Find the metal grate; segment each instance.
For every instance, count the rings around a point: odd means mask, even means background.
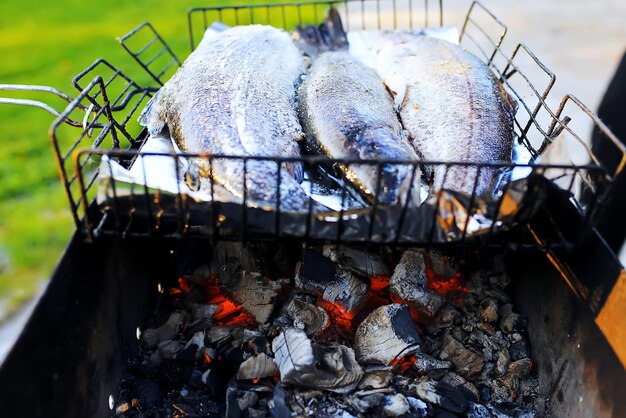
[[[345,184],[341,189],[342,207],[340,211],[322,216],[312,210],[299,214],[285,212],[280,205],[280,193],[273,209],[249,208],[245,187],[242,200],[235,202],[196,202],[180,191],[168,195],[141,185],[121,190],[113,178],[106,188],[104,202],[94,202],[98,191],[94,185],[100,169],[118,163],[125,167],[146,163],[146,159],[158,156],[171,160],[178,173],[179,161],[184,158],[205,159],[211,167],[219,160],[234,159],[243,164],[245,174],[249,161],[265,161],[281,170],[282,164],[293,159],[137,152],[147,135],[136,122],[137,112],[180,62],[163,39],[150,24],[144,23],[121,39],[122,44],[156,84],[143,88],[104,60],[100,59],[73,80],[81,94],[55,122],[51,132],[76,224],[92,239],[104,233],[122,236],[203,237],[238,240],[273,240],[286,237],[304,238],[311,241],[358,242],[429,246],[455,241],[463,244],[468,238],[469,217],[456,222],[454,235],[439,227],[451,202],[439,194],[434,204],[417,207],[384,207],[375,203],[367,209],[342,209],[350,194]],[[567,134],[583,146],[581,135],[570,128],[571,120],[590,119],[622,155],[626,155],[624,147],[598,118],[573,96],[566,96],[556,112],[549,108],[546,101],[556,77],[527,46],[519,43],[509,56],[500,47],[508,29],[479,2],[473,2],[460,33],[460,43],[485,61],[519,105],[515,121],[515,136],[532,157],[531,164],[477,164],[428,161],[397,163],[411,165],[415,173],[427,166],[443,165],[447,168],[472,164],[479,172],[487,168],[525,170],[528,175],[526,182],[509,182],[503,188],[499,199],[488,203],[473,194],[461,202],[468,214],[481,213],[492,219],[503,219],[499,224],[493,223],[477,238],[491,245],[538,248],[534,241],[502,239],[501,228],[515,226],[523,230],[534,214],[545,209],[542,205],[550,188],[556,186],[566,197],[557,208],[551,208],[548,218],[555,232],[541,244],[541,248],[564,245],[582,238],[593,223],[611,189],[611,183],[624,167],[608,173],[587,147],[589,161],[566,164],[534,164],[556,137]],[[402,0],[358,0],[352,1],[276,4],[230,7],[193,8],[188,13],[190,44],[193,48],[212,21],[218,20],[228,25],[259,23],[290,29],[296,25],[320,22],[331,5],[338,7],[347,30],[410,28],[444,24],[442,2]],[[77,139],[74,130],[70,140],[63,139],[58,130],[73,111],[84,112],[80,107],[92,107],[93,123],[85,125]],[[578,236],[563,235],[559,230],[564,215],[573,206],[583,215],[584,223]],[[313,173],[329,160],[318,157],[303,157],[300,161]],[[508,216],[511,196],[522,196],[520,209]],[[379,177],[384,161],[357,161],[376,167]],[[82,82],[104,71],[111,75],[98,77],[81,90]],[[74,165],[70,167],[66,164],[73,153]],[[349,166],[358,162],[340,160]],[[211,196],[215,186],[211,181]]]

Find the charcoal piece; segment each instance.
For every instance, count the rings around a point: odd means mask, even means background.
[[[275,361],[279,368],[282,381],[296,386],[317,388],[339,393],[347,393],[356,387],[363,374],[363,370],[356,360],[352,349],[341,345],[334,345],[322,346],[311,342],[304,331],[296,329],[289,328],[277,336],[271,344],[275,355]]]
[[[426,403],[421,400],[414,397],[408,396],[407,399],[410,405],[411,411],[413,412],[414,416],[419,418],[424,417],[428,414],[428,407]]]
[[[464,377],[471,377],[480,372],[484,366],[485,360],[481,355],[467,348],[462,344],[450,335],[444,335],[443,344],[439,356],[440,360],[449,360],[454,365],[455,371]]]
[[[147,348],[152,349],[156,348],[160,342],[174,339],[178,334],[185,320],[185,318],[183,314],[179,312],[175,312],[171,314],[166,322],[157,328],[150,328],[141,332],[140,339],[141,343]]]
[[[492,418],[492,416],[488,409],[484,406],[480,404],[472,403],[471,403],[467,412],[467,418]]]
[[[389,417],[397,417],[403,415],[409,411],[410,407],[408,400],[402,394],[398,393],[397,394],[384,396],[381,404],[382,408],[383,415]]]
[[[163,341],[159,343],[157,348],[159,353],[163,359],[171,359],[175,357],[177,353],[183,349],[184,345],[179,341],[175,341],[169,340],[171,341]]]
[[[166,391],[178,388],[188,383],[191,377],[194,368],[194,364],[192,361],[174,359],[170,360],[163,360],[159,367],[159,382],[162,388]]]
[[[505,332],[522,331],[526,328],[527,324],[527,317],[513,312],[513,306],[510,304],[505,304],[500,308],[499,312],[500,316],[500,320],[499,324],[501,329]]]
[[[530,409],[518,406],[511,402],[503,402],[496,405],[487,405],[487,408],[491,411],[493,418],[532,418],[536,417],[536,413]]]
[[[459,323],[461,319],[461,315],[458,310],[448,303],[442,306],[431,320],[427,322],[426,327],[428,332],[432,334],[441,329],[449,328],[451,326]]]
[[[419,350],[420,339],[415,329],[415,325],[410,315],[409,310],[406,305],[392,304],[379,307],[369,314],[366,319],[359,324],[355,334],[354,346],[358,360],[364,364],[380,364],[388,366],[395,360]]]
[[[499,318],[498,311],[498,305],[496,300],[492,298],[487,298],[482,300],[478,308],[478,318],[483,322],[493,323],[497,322]]]
[[[530,352],[527,345],[526,341],[522,339],[522,340],[512,343],[509,349],[510,356],[512,361],[516,361],[521,359],[530,357]]]
[[[510,358],[508,350],[504,349],[498,351],[497,355],[496,364],[496,370],[499,375],[503,375],[508,371],[508,367],[510,362]]]
[[[330,324],[329,316],[324,309],[299,299],[294,299],[285,306],[284,310],[286,314],[292,321],[295,328],[302,329],[310,336],[316,335],[327,328]]]
[[[340,268],[337,264],[317,252],[309,249],[305,254],[302,261],[297,265],[296,270],[295,285],[298,290],[309,292],[315,295],[320,296],[326,301],[337,305],[346,313],[353,315],[357,313],[363,304],[366,298],[368,290],[368,286],[360,280],[348,270]]]
[[[440,382],[444,382],[457,389],[466,391],[467,394],[471,394],[473,398],[476,403],[480,398],[480,393],[476,386],[459,375],[455,373],[450,372],[443,377]]]
[[[532,362],[530,358],[525,358],[513,362],[508,365],[508,371],[514,376],[523,378],[528,376],[530,373],[532,365]]]
[[[193,303],[189,303],[188,308],[191,312],[193,322],[205,319],[211,319],[214,314],[218,311],[219,307],[218,305],[212,304]]]
[[[225,241],[220,241],[213,247],[213,251],[210,268],[212,273],[218,274],[222,282],[228,281],[230,273],[234,271],[244,270],[250,272],[255,272],[260,273],[264,272],[263,259],[258,248],[252,244],[239,242]]]
[[[381,370],[370,370],[365,372],[358,386],[360,390],[361,389],[377,389],[384,388],[389,386],[393,377],[392,371],[387,369],[383,369]]]
[[[414,354],[416,359],[412,367],[420,374],[429,374],[430,377],[434,378],[441,377],[444,372],[452,368],[452,363],[448,361],[444,361],[436,359],[422,352],[419,351]]]
[[[230,385],[229,386],[226,393],[226,417],[231,418],[239,418],[245,416],[245,412],[250,408],[256,405],[259,399],[258,394],[252,391],[248,391],[239,389]]]
[[[372,393],[365,395],[360,395],[360,396],[356,394],[351,396],[347,399],[350,405],[360,413],[365,414],[369,413],[373,409],[378,407],[382,403],[385,396],[383,393]]]
[[[428,283],[428,278],[426,272],[426,265],[424,255],[420,250],[410,249],[403,253],[399,262],[394,269],[390,282],[400,283],[403,282],[409,282],[420,287],[425,288]]]
[[[237,379],[255,379],[279,375],[279,371],[273,359],[263,353],[249,358],[240,364],[239,369],[237,372]]]
[[[458,270],[452,263],[451,258],[445,255],[441,252],[437,250],[432,250],[426,254],[428,255],[433,273],[443,280],[448,280],[454,277],[458,274]]]
[[[205,331],[205,345],[208,346],[213,344],[217,344],[225,342],[232,337],[232,330],[230,327],[222,326],[213,326]]]
[[[431,379],[425,378],[418,380],[415,384],[409,385],[409,392],[422,400],[434,405],[437,405],[451,412],[458,413],[463,413],[468,409],[470,402],[474,401],[474,395],[470,392],[463,388],[455,388],[444,382],[437,382]]]
[[[501,379],[502,384],[508,388],[511,393],[515,394],[518,392],[519,388],[519,379],[518,377],[514,375],[509,373],[509,374],[504,375]]]
[[[334,262],[338,263],[340,267],[350,270],[364,277],[387,276],[391,274],[391,270],[381,255],[352,247],[344,246],[337,247],[330,245],[324,245],[323,250],[323,255],[329,258]]]
[[[413,310],[430,318],[433,317],[445,302],[445,298],[433,290],[426,287],[428,282],[424,257],[421,252],[414,250],[407,250],[402,256],[400,261],[396,266],[389,283],[389,291],[393,300],[398,302],[407,303]]]
[[[281,287],[277,282],[266,280],[261,274],[242,271],[235,275],[235,279],[231,281],[222,283],[224,288],[234,301],[238,303],[248,312],[253,315],[259,324],[263,324],[267,322],[274,309],[277,297]]]

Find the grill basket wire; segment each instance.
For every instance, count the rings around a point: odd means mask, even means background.
[[[122,45],[150,76],[148,87],[142,87],[105,60],[98,60],[74,79],[74,84],[82,93],[53,124],[51,135],[77,227],[92,239],[101,234],[174,237],[207,236],[216,239],[275,239],[283,236],[284,219],[290,217],[280,210],[280,195],[272,212],[247,207],[247,192],[244,181],[243,202],[234,205],[240,213],[241,228],[235,230],[225,227],[222,211],[225,205],[212,199],[210,203],[198,204],[181,192],[169,197],[146,186],[136,186],[126,191],[125,199],[120,199],[114,178],[106,191],[109,204],[102,212],[90,204],[96,196],[95,182],[103,156],[122,165],[145,164],[145,159],[160,156],[171,160],[178,172],[180,158],[199,158],[207,160],[210,167],[222,159],[235,159],[242,162],[245,174],[250,161],[268,161],[279,171],[288,158],[237,157],[191,154],[164,154],[137,151],[146,138],[146,133],[136,122],[138,112],[180,62],[168,45],[150,24],[144,23],[120,40]],[[460,43],[483,59],[501,81],[518,105],[515,126],[515,139],[525,146],[534,161],[556,137],[566,132],[583,145],[582,137],[567,126],[572,118],[590,118],[622,155],[626,155],[624,147],[598,118],[573,96],[566,96],[555,113],[547,106],[546,99],[555,81],[555,76],[525,44],[518,44],[510,56],[500,49],[507,27],[477,1],[470,8],[461,31]],[[410,0],[388,2],[377,0],[299,3],[228,7],[193,8],[188,15],[191,48],[212,21],[219,20],[228,25],[252,23],[264,23],[289,29],[296,25],[321,21],[330,5],[338,7],[347,30],[414,27],[443,24],[443,9],[440,1],[436,5]],[[479,172],[486,167],[525,169],[531,174],[545,177],[570,195],[585,219],[584,232],[590,228],[610,190],[610,183],[623,170],[624,162],[614,171],[608,172],[587,147],[591,163],[565,164],[535,164],[423,162],[400,162],[410,165],[415,173],[429,165],[442,164],[448,169],[456,165],[474,166]],[[94,112],[109,122],[88,145],[86,138],[93,135],[94,127],[88,124],[76,140],[75,131],[62,139],[59,131],[64,118],[79,107],[80,101],[85,106],[93,105]],[[410,223],[410,211],[405,204],[396,215],[392,243],[407,245],[430,246],[440,243],[434,233],[441,203],[438,199],[430,218],[431,232],[428,239],[398,241],[398,236]],[[551,211],[549,218],[557,232],[542,244],[524,242],[506,243],[517,248],[544,248],[562,247],[578,237],[564,237],[558,230],[560,217],[570,203],[565,201],[556,212]],[[309,240],[329,240],[329,236],[315,237],[317,216],[310,209],[301,221],[305,228],[296,235]],[[371,209],[362,211],[368,224],[366,243],[377,242],[376,214],[381,210],[375,203]],[[354,238],[344,234],[346,211],[336,213],[333,239],[339,243],[355,242]],[[248,221],[260,216],[274,228],[263,233],[247,228]],[[328,159],[304,156],[301,161],[313,172]],[[507,183],[500,198],[493,207],[493,218],[502,213],[505,195],[512,183]],[[484,242],[501,246],[493,224],[488,233],[483,235]],[[200,205],[203,209],[202,228],[194,227],[193,211]],[[527,202],[539,201],[541,188],[528,188]],[[473,192],[467,207],[471,214],[477,210],[477,197]],[[358,162],[376,167],[379,178],[384,161]],[[342,201],[351,193],[345,183],[341,191]],[[173,214],[164,211],[164,203],[170,198]],[[524,225],[529,220],[519,217],[512,222]],[[74,167],[68,167],[68,159],[74,151]],[[586,191],[584,201],[577,198],[581,190]],[[210,180],[211,196],[217,186]],[[136,42],[139,37],[148,40],[142,45]],[[94,79],[83,90],[82,85],[88,79]],[[466,241],[465,227],[459,241]],[[348,166],[357,162],[345,160]],[[111,75],[100,76],[103,71]],[[568,108],[578,111],[575,115]]]

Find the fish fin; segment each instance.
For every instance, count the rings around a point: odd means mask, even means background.
[[[318,26],[308,25],[303,27],[299,25],[297,27],[297,33],[296,40],[298,45],[306,55],[313,57],[327,51],[347,50],[349,45],[346,32],[344,31],[340,16],[338,12],[335,8],[330,8],[327,18]]]
[[[164,93],[162,87],[148,102],[140,115],[138,119],[140,125],[147,127],[149,134],[154,136],[162,132],[166,125],[166,116],[165,107],[163,101]]]

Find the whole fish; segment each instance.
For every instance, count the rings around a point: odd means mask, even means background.
[[[304,59],[287,32],[268,26],[252,25],[234,27],[219,33],[207,33],[197,48],[174,75],[154,96],[143,111],[139,121],[154,135],[166,128],[180,149],[187,152],[241,156],[300,157],[299,142],[303,135],[295,105],[295,85],[305,71]],[[189,177],[198,180],[208,191],[207,179],[211,178],[239,199],[245,198],[249,204],[264,208],[274,209],[280,197],[282,210],[301,211],[309,209],[309,199],[298,182],[302,179],[302,166],[298,163],[282,164],[279,181],[279,164],[271,161],[248,160],[245,164],[240,160],[217,158],[210,165],[207,159],[196,158],[190,160]]]
[[[428,36],[389,32],[382,35],[383,42],[379,42],[375,68],[395,96],[395,102],[398,108],[403,126],[409,132],[412,145],[423,159],[432,161],[489,163],[494,162],[510,162],[513,139],[513,121],[515,104],[491,71],[479,58],[455,44]],[[444,188],[471,195],[474,190],[478,196],[491,192],[499,174],[495,168],[482,167],[479,176],[477,166],[439,165],[434,168],[434,190]]]
[[[338,13],[332,8],[328,19],[318,28],[313,27],[299,28],[301,46],[313,60],[305,79],[298,90],[298,101],[300,117],[306,134],[306,144],[309,149],[337,159],[417,161],[418,157],[408,142],[394,108],[392,99],[376,72],[348,53],[345,34]],[[420,196],[420,173],[412,164],[386,163],[381,165],[352,163],[339,165],[345,177],[356,186],[370,202],[377,201],[385,205],[405,204],[418,205]]]

